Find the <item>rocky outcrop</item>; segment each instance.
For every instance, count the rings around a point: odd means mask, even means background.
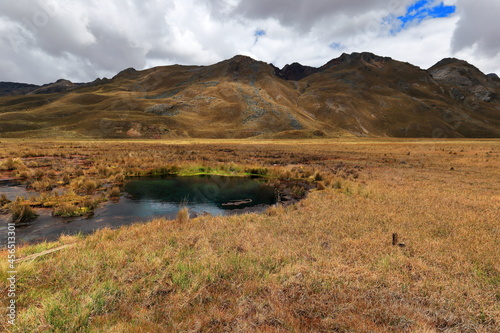
[[[289,65],[285,65],[280,71],[280,73],[283,79],[297,81],[302,79],[319,71],[319,69],[314,67],[304,66],[296,62]]]

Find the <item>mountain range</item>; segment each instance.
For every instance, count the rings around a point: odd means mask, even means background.
[[[468,62],[451,58],[444,59],[426,70],[407,63],[369,53],[343,54],[318,68],[293,63],[282,68],[244,56],[237,56],[210,66],[164,66],[138,71],[132,68],[124,70],[110,79],[98,79],[89,83],[74,83],[64,80],[41,86],[0,81],[0,137],[117,138],[137,137],[150,138],[185,137],[206,138],[303,138],[357,136],[376,137],[468,137],[473,138],[500,137],[500,79],[494,74],[486,75]]]

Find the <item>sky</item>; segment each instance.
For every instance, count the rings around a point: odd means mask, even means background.
[[[369,52],[411,63],[425,69],[447,56],[466,60],[486,73],[500,73],[500,0],[309,0],[305,1],[283,0],[0,0],[0,81],[21,82],[39,84],[53,82],[62,78],[77,82],[89,82],[99,77],[112,77],[123,69],[132,67],[138,70],[158,66],[177,64],[190,65],[209,65],[241,54],[282,67],[293,62],[318,67],[344,53]]]

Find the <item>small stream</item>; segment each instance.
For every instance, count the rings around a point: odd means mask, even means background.
[[[143,177],[127,180],[123,188],[123,194],[117,202],[108,201],[95,210],[93,215],[89,217],[61,218],[52,216],[52,209],[37,209],[38,216],[31,224],[16,227],[16,240],[18,244],[57,240],[61,235],[88,234],[96,230],[106,227],[114,228],[138,222],[146,222],[154,218],[165,217],[170,219],[175,217],[181,206],[189,207],[191,217],[205,214],[218,215],[240,214],[247,212],[259,212],[264,210],[270,205],[275,204],[277,199],[274,188],[256,180],[246,178],[206,175],[202,176],[178,177],[177,176]],[[27,191],[22,185],[13,181],[0,183],[0,193],[5,193],[10,200],[14,200],[16,196],[26,196],[37,195],[37,193]],[[7,224],[10,220],[10,215],[2,214],[0,218],[0,231],[1,247],[6,246],[7,234]]]

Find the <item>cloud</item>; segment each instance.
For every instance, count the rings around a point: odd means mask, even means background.
[[[500,4],[495,0],[479,0],[473,3],[465,0],[358,0],[313,0],[297,2],[292,5],[286,0],[78,0],[2,0],[0,6],[0,81],[45,83],[64,78],[79,82],[93,80],[98,77],[110,77],[128,67],[142,69],[158,65],[183,64],[209,65],[240,53],[281,67],[288,63],[297,62],[312,66],[320,66],[344,52],[369,51],[426,67],[444,57],[455,56],[462,57],[487,72],[499,71],[500,39],[496,38],[498,25],[495,13],[500,12]],[[450,10],[449,6],[456,6],[456,12],[450,17],[441,10]]]
[[[319,22],[346,15],[351,17],[366,14],[364,13],[386,11],[387,13],[402,14],[407,5],[412,2],[409,0],[396,0],[388,2],[384,0],[360,0],[356,1],[346,0],[313,0],[297,2],[292,5],[286,0],[254,0],[250,1],[241,1],[234,9],[234,14],[240,15],[252,19],[267,19],[272,18],[277,20],[283,25],[294,28],[303,33],[307,33]]]
[[[457,28],[452,39],[452,48],[454,52],[458,52],[468,48],[475,48],[474,53],[482,57],[494,57],[499,55],[500,51],[500,40],[499,36],[500,26],[499,20],[500,8],[500,2],[493,0],[480,0],[472,1],[458,0],[458,6],[460,14],[460,19],[457,24]]]

